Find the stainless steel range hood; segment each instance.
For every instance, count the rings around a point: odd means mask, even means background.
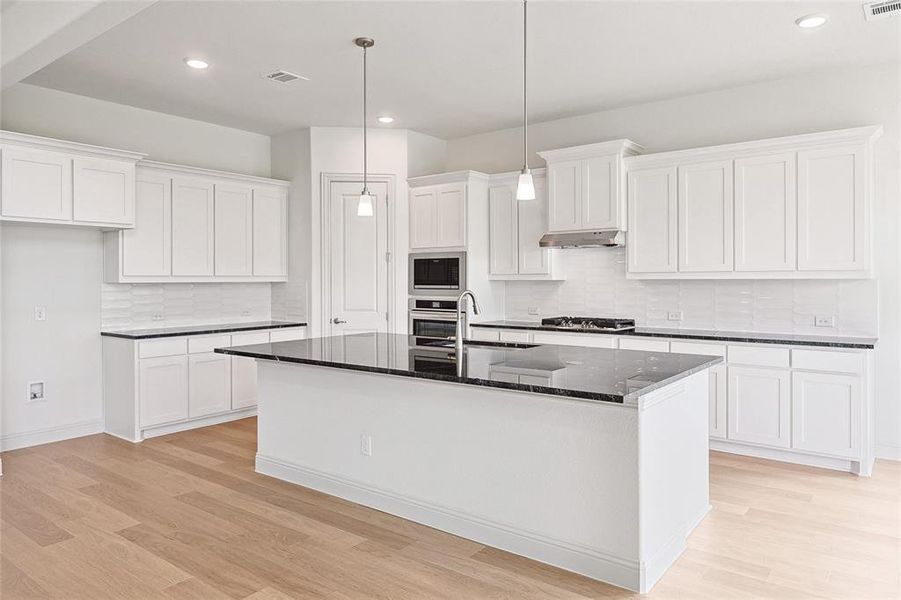
[[[625,241],[625,236],[623,232],[618,230],[603,230],[598,231],[563,233],[547,233],[540,239],[539,243],[540,247],[549,248],[585,248],[608,247],[615,247],[624,245]]]

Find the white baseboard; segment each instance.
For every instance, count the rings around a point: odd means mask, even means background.
[[[735,442],[716,439],[709,439],[709,449],[728,453],[762,458],[784,462],[848,472],[854,472],[851,460],[805,454],[796,451],[754,446]]]
[[[645,593],[650,591],[659,580],[681,555],[685,549],[688,535],[697,527],[713,507],[707,504],[696,516],[686,522],[682,530],[678,532],[652,557],[640,565],[641,571],[640,592]]]
[[[876,449],[876,457],[880,459],[884,459],[897,461],[901,461],[901,446],[890,444],[877,444]]]
[[[605,554],[566,542],[545,538],[534,533],[517,529],[444,507],[401,496],[363,484],[257,454],[256,461],[257,472],[332,495],[450,533],[634,591],[640,591],[644,567],[634,560]],[[684,536],[671,553],[656,558],[652,569],[655,573],[665,561],[664,571],[681,552],[685,543]]]
[[[104,432],[102,419],[97,419],[35,430],[27,432],[13,433],[0,436],[0,451],[7,451],[50,443]]]
[[[253,406],[247,408],[190,420],[158,426],[146,428],[142,430],[143,439],[151,438],[192,429],[210,426],[227,422],[251,417],[257,415],[257,407]]]

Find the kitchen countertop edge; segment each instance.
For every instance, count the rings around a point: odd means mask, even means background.
[[[101,331],[100,336],[112,337],[135,340],[146,339],[222,333],[301,327],[307,327],[307,322],[279,321],[265,321],[261,322],[232,323],[162,328],[155,330],[149,328],[129,330],[118,330]]]

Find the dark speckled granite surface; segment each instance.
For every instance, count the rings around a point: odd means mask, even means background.
[[[505,320],[476,323],[470,323],[474,327],[484,327],[504,329],[522,329],[579,333],[642,337],[659,337],[675,339],[688,339],[725,342],[743,342],[845,348],[872,349],[877,342],[877,338],[861,337],[770,333],[736,332],[727,331],[639,327],[629,331],[615,332],[592,330],[584,330],[546,326],[534,321]]]
[[[513,345],[468,343],[461,359],[461,374],[452,348],[415,348],[412,336],[394,334],[368,333],[216,349],[220,353],[283,362],[314,365],[546,394],[596,401],[636,404],[641,396],[721,362],[720,357],[550,345]]]
[[[159,328],[153,328],[122,330],[102,331],[101,336],[117,337],[128,339],[142,339],[222,333],[307,326],[306,322],[274,321],[259,321],[257,322],[250,322],[215,324]]]

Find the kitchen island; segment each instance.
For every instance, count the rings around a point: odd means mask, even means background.
[[[360,334],[217,349],[216,352],[258,359],[259,405],[257,471],[632,590],[648,591],[684,549],[686,537],[708,512],[708,369],[723,360],[718,357],[578,347],[469,343],[460,357],[444,345],[416,346],[416,338],[391,334]]]

